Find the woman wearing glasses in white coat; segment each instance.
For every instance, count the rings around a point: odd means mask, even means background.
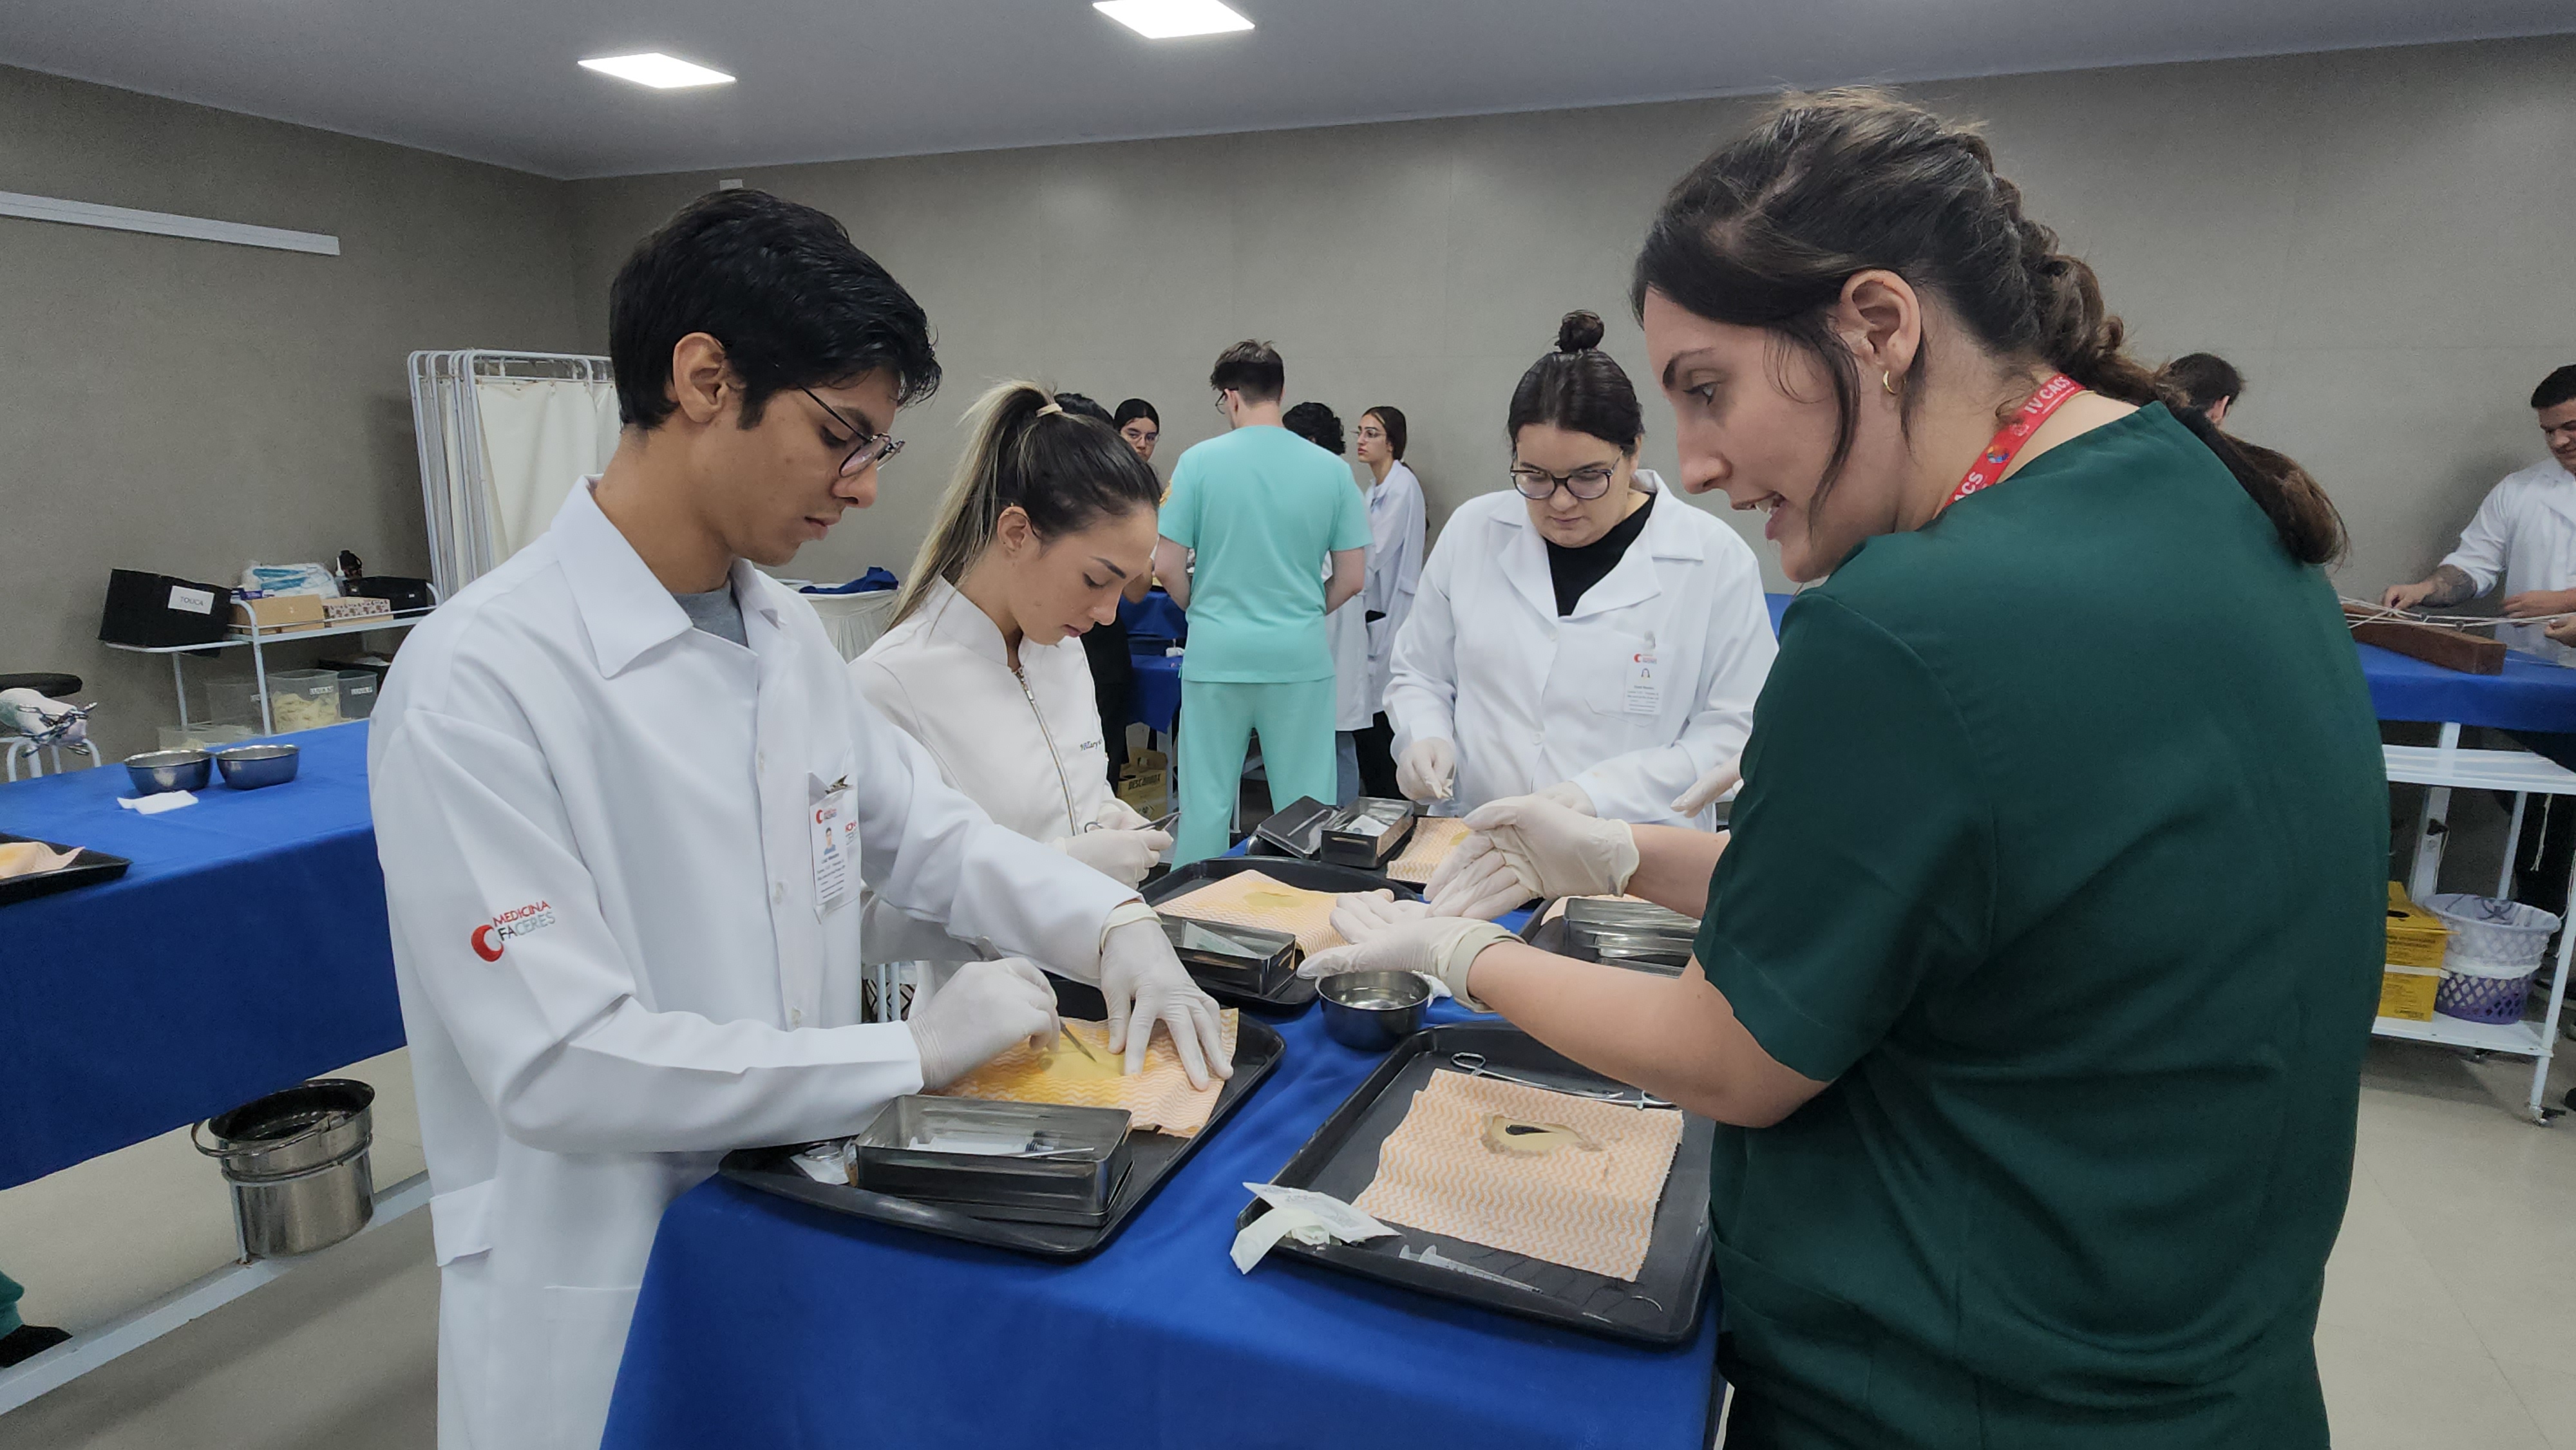
[[[1702,775],[1739,754],[1775,649],[1755,555],[1726,524],[1665,494],[1655,476],[1634,466],[1643,423],[1634,388],[1616,362],[1600,350],[1601,319],[1581,310],[1563,319],[1556,349],[1523,374],[1508,411],[1514,491],[1478,496],[1452,515],[1422,572],[1412,613],[1397,637],[1386,709],[1394,729],[1400,787],[1409,798],[1460,814],[1502,797],[1542,792],[1584,813],[1639,823],[1705,824],[1705,812],[1675,813],[1674,804]]]

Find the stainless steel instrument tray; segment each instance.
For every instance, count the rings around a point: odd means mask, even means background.
[[[1128,1172],[1130,1113],[1120,1110],[912,1095],[893,1100],[850,1144],[855,1186],[876,1193],[966,1207],[984,1217],[1015,1221],[1096,1226],[1106,1220],[1114,1194]]]

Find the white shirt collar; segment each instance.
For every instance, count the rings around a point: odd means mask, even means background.
[[[570,587],[598,666],[604,677],[614,677],[650,650],[688,633],[693,627],[688,615],[642,560],[630,542],[598,506],[592,492],[598,479],[586,478],[568,494],[548,532]],[[780,620],[772,583],[746,560],[736,558],[730,570],[737,603],[749,615],[756,613],[774,628]]]

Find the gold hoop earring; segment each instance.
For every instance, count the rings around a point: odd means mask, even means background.
[[[1882,385],[1884,390],[1888,395],[1893,396],[1899,392],[1893,381],[1891,372],[1882,370]]]

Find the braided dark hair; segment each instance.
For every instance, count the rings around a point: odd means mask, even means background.
[[[1659,211],[1637,261],[1630,301],[1640,311],[1649,290],[1712,321],[1762,328],[1819,360],[1832,382],[1839,414],[1835,445],[1819,486],[1829,488],[1849,459],[1861,387],[1852,353],[1830,332],[1829,315],[1851,275],[1884,269],[1943,302],[1977,342],[1997,358],[2065,372],[2089,390],[2141,406],[2160,399],[2154,375],[2127,354],[2125,325],[2105,307],[2097,276],[2085,261],[2061,251],[2055,232],[2025,215],[2020,190],[1996,172],[1991,146],[1977,133],[1872,89],[1787,95],[1751,132],[1712,155],[1677,182]],[[2289,553],[2306,563],[2328,563],[2344,548],[2343,522],[2319,485],[2289,458],[2224,435],[2200,416],[2181,409],[2176,416],[2219,457],[2271,521]],[[1906,389],[1903,417],[1923,390]],[[1917,380],[1928,372],[1929,357],[1917,356]]]

